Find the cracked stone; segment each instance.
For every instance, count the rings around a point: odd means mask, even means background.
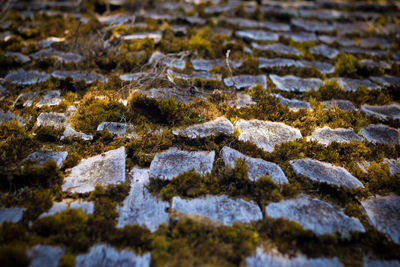
[[[320,41],[326,44],[332,44],[337,43],[341,45],[342,46],[357,46],[357,43],[349,38],[344,37],[340,37],[325,35],[319,35],[318,38]]]
[[[5,113],[0,108],[0,125],[1,125],[6,122],[15,120],[18,121],[19,125],[22,126],[26,124],[30,119],[32,117],[27,118],[23,118],[19,116],[16,116],[13,112],[9,111]]]
[[[180,70],[184,70],[185,68],[185,60],[182,60],[168,57],[162,53],[157,51],[153,53],[149,60],[149,64],[150,63],[160,62],[170,68],[175,68]]]
[[[53,127],[57,129],[65,128],[67,125],[68,118],[62,113],[56,113],[52,112],[54,113],[41,113],[37,118],[37,127],[44,126],[48,126]]]
[[[378,77],[374,76],[370,77],[370,79],[379,83],[386,87],[395,86],[400,86],[400,77],[390,76],[391,75],[387,75]]]
[[[317,41],[317,37],[316,34],[307,32],[292,32],[288,33],[283,33],[281,34],[284,38],[294,40],[292,41],[299,42],[306,42],[308,41],[315,42]]]
[[[335,29],[335,27],[325,22],[321,22],[314,20],[295,19],[291,19],[291,24],[295,26],[303,29],[307,31],[314,32],[333,32]]]
[[[320,71],[322,73],[326,74],[333,73],[335,70],[335,66],[331,65],[330,63],[317,61],[311,61],[303,60],[298,63],[303,67],[314,67]]]
[[[17,52],[7,52],[5,55],[5,57],[9,57],[13,59],[16,62],[22,64],[24,64],[30,61],[31,59],[27,56],[21,53]]]
[[[280,58],[265,58],[259,57],[258,59],[259,63],[259,67],[260,69],[263,68],[267,69],[270,68],[289,67],[301,67],[298,61],[292,59]]]

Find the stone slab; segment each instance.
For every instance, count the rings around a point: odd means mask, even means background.
[[[291,55],[302,56],[303,54],[303,52],[293,47],[285,45],[279,43],[267,45],[262,45],[252,42],[254,43],[251,43],[252,48],[257,49],[255,50],[267,51],[278,54],[279,55]]]
[[[22,208],[14,207],[16,208],[1,208],[0,211],[0,225],[4,222],[8,222],[15,223],[19,222],[22,218],[24,210],[26,209]]]
[[[275,33],[261,30],[240,30],[235,32],[236,37],[241,38],[247,39],[255,41],[278,41],[279,39],[279,35]]]
[[[251,88],[259,84],[265,88],[267,88],[267,83],[266,76],[264,75],[236,75],[238,76],[233,76],[233,78],[236,84],[235,86],[238,90],[246,88]],[[228,77],[224,79],[224,84],[229,87],[230,87],[234,86],[234,82],[233,82],[231,77]]]
[[[323,44],[321,45],[315,46],[309,49],[311,50],[308,51],[314,55],[322,56],[326,58],[331,59],[335,58],[339,53],[340,52],[336,49]]]
[[[31,262],[30,261],[29,267],[57,267],[59,263],[60,258],[64,255],[64,249],[60,247],[45,245],[35,245],[28,250],[27,253],[28,258],[30,258]]]
[[[36,103],[36,107],[51,106],[55,106],[59,104],[60,104],[63,99],[60,92],[56,90],[50,90],[52,91],[48,91],[44,96],[43,95],[37,104]]]
[[[60,202],[54,202],[51,208],[46,212],[43,213],[38,217],[41,218],[58,214],[65,210],[70,209],[81,209],[84,213],[89,214],[93,214],[94,210],[94,203],[90,201],[80,200],[66,199],[64,199]]]
[[[193,139],[199,137],[201,138],[212,135],[217,135],[221,133],[228,135],[233,134],[234,130],[233,124],[227,119],[223,117],[219,117],[213,120],[202,124],[198,124],[190,126],[184,129],[178,129],[171,131],[175,135],[183,135]]]
[[[14,72],[7,74],[4,79],[8,82],[20,85],[29,85],[38,83],[43,82],[50,78],[50,75],[42,72],[34,71],[26,71],[21,69]]]
[[[380,143],[384,144],[395,145],[400,143],[400,134],[399,130],[382,124],[377,124],[373,125],[369,125],[366,127],[361,129],[360,131],[367,141],[374,143]]]
[[[25,160],[30,160],[38,162],[39,164],[43,164],[48,161],[51,160],[57,161],[56,162],[59,167],[62,167],[63,163],[67,157],[68,156],[68,152],[64,151],[65,152],[47,151],[36,151],[29,155]]]
[[[396,103],[391,104],[379,106],[370,105],[366,104],[361,106],[361,111],[362,111],[368,115],[377,117],[385,120],[390,118],[391,119],[400,119],[400,105]]]
[[[75,80],[80,81],[80,80],[84,81],[89,84],[94,82],[94,81],[98,80],[101,82],[106,82],[108,79],[99,74],[95,73],[91,73],[75,71],[54,71],[51,75],[55,78],[62,79],[66,79],[64,78],[70,77]]]
[[[395,174],[400,173],[400,158],[396,159],[392,159],[384,158],[383,162],[384,164],[388,164],[389,166],[390,175],[394,175]]]
[[[369,90],[375,90],[380,89],[380,86],[374,83],[369,80],[362,80],[358,79],[346,78],[341,77],[339,78],[333,78],[333,80],[337,81],[340,86],[346,91],[353,92],[355,92],[359,86],[364,86]]]
[[[340,128],[332,129],[327,126],[322,127],[324,128],[318,128],[313,131],[311,135],[307,137],[307,141],[316,141],[321,144],[326,145],[326,146],[333,142],[344,143],[348,143],[352,141],[363,141],[363,138],[357,134],[351,129]]]
[[[336,107],[342,110],[347,111],[355,111],[356,109],[352,102],[347,100],[330,100],[326,101],[323,101],[322,104],[324,107],[324,109],[328,109],[332,107]]]
[[[322,80],[321,80],[317,78],[300,78],[292,75],[280,76],[274,74],[270,74],[269,77],[278,89],[283,91],[294,92],[306,92],[312,90],[318,90],[323,84]]]

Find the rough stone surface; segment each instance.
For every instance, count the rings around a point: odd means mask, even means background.
[[[183,60],[172,58],[169,57],[158,51],[153,53],[149,60],[149,63],[154,63],[159,62],[167,66],[167,67],[183,70],[185,69],[185,61]]]
[[[205,151],[195,151],[193,152],[180,150],[172,146],[168,151],[156,154],[150,166],[150,177],[157,177],[165,179],[170,179],[179,175],[180,173],[188,171],[193,170],[193,169],[200,174],[210,173],[212,169],[215,155],[214,151],[209,152]]]
[[[331,44],[338,43],[342,46],[356,46],[357,44],[357,43],[349,38],[339,36],[339,37],[327,35],[319,35],[318,38],[321,42],[328,44]]]
[[[104,78],[103,76],[96,73],[90,73],[75,71],[54,71],[51,75],[56,78],[60,79],[64,79],[68,77],[70,77],[75,80],[82,80],[86,82],[87,83],[92,83],[96,80],[100,80],[98,81],[103,82],[107,81],[107,78]]]
[[[361,106],[361,111],[362,111],[368,115],[373,116],[375,116],[384,119],[390,119],[388,118],[395,119],[400,119],[400,105],[395,103],[394,104],[379,106],[368,105],[366,104]]]
[[[265,51],[271,51],[269,52],[275,53],[279,55],[294,55],[299,56],[303,55],[303,52],[293,47],[281,44],[259,45],[261,44],[255,43],[253,43],[251,44],[254,49]]]
[[[335,70],[335,66],[331,65],[330,63],[317,61],[311,61],[303,60],[298,62],[301,67],[313,67],[317,69],[322,73],[326,74],[333,73]]]
[[[324,107],[324,109],[328,109],[332,107],[336,107],[342,110],[347,111],[353,111],[356,109],[352,102],[347,100],[331,100],[327,101],[323,101],[322,104]]]
[[[328,145],[333,142],[346,143],[348,143],[352,141],[363,141],[363,138],[355,133],[352,129],[348,129],[340,128],[332,129],[327,126],[322,127],[324,128],[318,128],[313,131],[311,135],[311,136],[306,137],[308,141],[312,141],[314,140],[321,144],[326,145]]]
[[[169,203],[151,195],[147,188],[149,181],[149,169],[139,169],[135,168],[130,172],[131,180],[131,186],[129,194],[118,208],[119,215],[118,220],[117,227],[122,229],[125,225],[134,224],[142,225],[146,227],[152,232],[156,231],[159,225],[163,223],[168,223],[169,217],[169,213],[166,211],[169,207]]]
[[[367,141],[375,143],[380,143],[393,145],[398,144],[400,143],[400,134],[399,130],[382,124],[376,124],[374,125],[369,125],[366,127],[361,129],[361,134],[365,137]]]
[[[270,74],[269,77],[279,90],[291,92],[304,92],[312,90],[317,90],[321,87],[323,83],[320,79],[316,78],[300,78],[292,75],[280,76],[272,74]]]
[[[258,58],[259,64],[259,68],[266,68],[266,69],[270,68],[289,67],[300,67],[300,65],[298,61],[292,59],[280,58],[270,58],[272,59],[266,58]]]
[[[317,36],[315,33],[303,32],[291,32],[289,33],[283,33],[282,36],[287,39],[290,39],[296,42],[304,42],[309,41],[316,42],[317,40]]]
[[[26,160],[30,160],[38,162],[39,164],[43,164],[48,161],[51,160],[57,161],[56,162],[59,167],[62,167],[63,163],[67,157],[68,156],[68,152],[64,152],[46,151],[36,151],[28,156],[26,159]]]
[[[400,158],[396,159],[389,159],[385,158],[383,161],[383,163],[390,165],[389,166],[390,175],[392,175],[396,174],[400,172]]]
[[[375,90],[381,88],[376,84],[374,83],[369,80],[363,80],[347,78],[339,78],[335,79],[342,88],[346,91],[355,92],[359,86],[364,86],[368,89],[371,90]]]
[[[224,195],[220,196],[214,196],[208,195],[203,197],[194,199],[183,199],[177,196],[173,197],[171,208],[176,211],[187,214],[193,214],[208,217],[215,221],[221,222],[225,225],[231,225],[235,222],[243,222],[248,223],[252,221],[256,221],[262,219],[262,214],[260,209],[255,202],[239,199],[233,199]]]
[[[361,204],[365,210],[367,214],[368,218],[370,224],[375,227],[379,231],[385,233],[391,241],[395,243],[400,244],[400,223],[399,225],[400,217],[400,196],[392,194],[387,196],[381,196],[377,195],[361,202]]]
[[[16,108],[21,107],[31,107],[36,100],[40,93],[41,92],[32,92],[28,91],[19,95],[15,101],[13,106]]]
[[[115,266],[126,267],[150,267],[151,253],[146,253],[140,256],[135,254],[129,250],[121,250],[119,251],[108,245],[100,243],[92,246],[87,254],[83,254],[76,256],[75,261],[76,262],[75,267],[90,267],[94,266],[103,267],[111,267]]]
[[[36,105],[36,107],[41,107],[46,105],[49,106],[54,106],[60,104],[63,99],[63,97],[61,97],[61,93],[59,91],[53,90],[52,91],[48,91],[40,100]]]
[[[396,260],[388,260],[372,259],[365,257],[363,259],[363,267],[400,267],[400,261]]]
[[[60,247],[57,247],[45,245],[35,245],[27,251],[27,255],[31,260],[29,267],[57,267],[59,263],[60,258],[64,255],[64,249]]]
[[[252,101],[251,95],[245,94],[238,92],[237,94],[237,98],[236,100],[232,100],[227,102],[230,106],[234,107],[234,106],[239,109],[246,106],[251,105],[253,105],[258,104],[254,101]]]
[[[290,163],[296,174],[300,174],[305,176],[311,180],[330,184],[338,186],[344,186],[350,188],[364,188],[363,184],[355,177],[348,172],[345,168],[328,163],[312,159],[306,158],[305,159],[291,160]]]
[[[259,158],[252,158],[243,154],[238,151],[226,146],[221,150],[225,165],[234,168],[235,166],[235,160],[239,158],[243,159],[246,163],[248,167],[248,175],[249,179],[253,181],[257,181],[260,177],[268,175],[275,183],[279,184],[283,184],[288,183],[288,181],[285,175],[282,170],[277,164],[270,162],[264,160]]]
[[[178,129],[171,131],[176,135],[182,135],[186,136],[190,138],[195,138],[199,137],[201,138],[212,135],[216,135],[220,133],[224,134],[229,135],[233,134],[234,130],[233,124],[227,119],[223,117],[219,117],[211,121],[201,124],[190,126],[184,129]]]
[[[279,38],[278,34],[261,30],[241,30],[235,32],[235,35],[240,38],[243,38],[256,41],[277,41],[280,39]]]
[[[15,61],[21,64],[24,64],[30,61],[31,59],[27,56],[21,53],[17,52],[7,52],[5,55],[5,57],[7,57],[11,58]]]
[[[20,70],[7,74],[4,79],[8,82],[20,85],[29,85],[42,82],[47,80],[50,76],[49,74],[44,73],[36,71],[31,71]]]
[[[250,88],[255,86],[258,84],[262,85],[265,88],[267,88],[267,83],[266,76],[264,75],[237,75],[239,76],[234,76],[233,78],[236,84],[235,86],[238,90],[246,88]],[[224,84],[229,87],[234,86],[234,83],[230,77],[228,77],[224,79]]]
[[[123,40],[129,40],[148,39],[153,39],[155,42],[156,43],[160,42],[162,38],[162,33],[160,32],[138,32],[129,35],[125,35],[120,38]]]
[[[314,32],[330,32],[334,31],[335,28],[331,25],[325,22],[321,22],[314,20],[293,19],[292,19],[291,22],[291,24],[295,26],[303,29],[307,31]]]
[[[50,216],[61,213],[63,211],[69,209],[81,209],[84,213],[89,214],[93,214],[94,210],[94,203],[92,202],[81,200],[65,199],[60,202],[54,202],[52,206],[48,211],[41,214],[39,218]]]
[[[301,138],[302,136],[299,130],[295,128],[289,126],[282,123],[266,121],[256,120],[251,120],[247,121],[241,119],[234,124],[239,129],[240,133],[239,138],[240,141],[249,141],[253,143],[260,148],[268,152],[274,151],[274,146],[281,143],[286,142],[292,141],[298,138]]]
[[[19,222],[22,218],[24,210],[23,208],[19,208],[15,207],[16,208],[0,208],[0,225],[4,222],[8,222],[15,223]]]
[[[256,255],[253,257],[247,257],[246,260],[247,267],[261,267],[265,266],[282,267],[289,267],[293,266],[300,267],[316,267],[320,266],[333,267],[341,267],[343,266],[340,262],[336,257],[331,259],[327,258],[307,258],[304,256],[298,256],[291,258],[287,256],[282,255],[278,253],[264,253],[262,248],[256,248]]]
[[[344,236],[348,236],[350,231],[365,232],[364,228],[358,219],[346,215],[341,211],[337,209],[329,203],[313,198],[308,197],[304,195],[300,195],[296,199],[284,200],[278,203],[271,203],[265,207],[266,216],[274,218],[283,218],[297,222],[304,227],[304,229],[313,231],[318,235],[327,234],[337,232]]]
[[[43,126],[48,126],[53,127],[57,129],[65,128],[66,127],[68,118],[62,113],[57,113],[54,112],[50,113],[41,113],[37,118],[37,125],[38,127]]]
[[[14,120],[18,121],[19,125],[21,126],[25,124],[26,122],[30,120],[30,116],[29,118],[23,118],[19,116],[16,116],[13,112],[9,111],[5,113],[0,108],[0,125],[1,125],[6,122]]]
[[[119,136],[123,136],[127,134],[127,132],[132,132],[133,128],[133,126],[129,124],[125,123],[111,122],[104,122],[97,126],[97,131],[101,131],[106,129],[111,133]]]
[[[194,70],[208,71],[212,69],[213,66],[221,67],[225,67],[227,65],[226,64],[225,60],[219,59],[212,60],[198,59],[192,59],[191,62],[193,66]],[[235,69],[240,67],[243,61],[242,60],[236,61],[229,60],[229,64],[231,68]]]
[[[379,83],[386,87],[395,86],[400,86],[400,77],[390,76],[391,75],[386,75],[384,76],[380,76],[378,77],[374,76],[370,77],[371,80]]]
[[[77,166],[73,167],[70,174],[64,179],[64,183],[62,186],[62,190],[74,193],[84,193],[93,191],[96,184],[99,184],[105,186],[112,184],[118,184],[125,181],[125,148],[123,147],[117,149],[108,151],[96,156],[81,160],[81,161]]]
[[[276,96],[281,104],[288,107],[291,110],[296,112],[297,111],[301,109],[303,109],[312,110],[312,109],[309,103],[307,102],[296,99],[290,99],[283,97],[279,95],[276,95]]]
[[[60,61],[67,63],[71,63],[71,62],[75,63],[79,63],[81,61],[82,57],[81,55],[73,53],[68,52],[68,53],[52,49],[53,48],[46,48],[48,49],[41,50],[30,55],[33,59],[37,59],[44,58],[53,57]]]

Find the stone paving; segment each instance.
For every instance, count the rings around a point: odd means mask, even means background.
[[[167,1],[46,1],[27,1],[5,1],[0,10],[0,257],[9,266],[123,266],[400,266],[400,234],[400,99],[400,4],[396,1],[348,1],[340,0],[284,1],[197,0]]]

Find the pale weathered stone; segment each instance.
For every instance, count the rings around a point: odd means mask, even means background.
[[[373,37],[369,38],[363,38],[359,39],[359,43],[360,47],[367,48],[373,48],[378,46],[383,49],[390,47],[391,44],[385,39],[383,38],[378,38]]]
[[[304,195],[299,195],[296,199],[284,200],[278,203],[271,203],[265,207],[266,216],[274,218],[283,218],[294,221],[303,226],[307,230],[312,230],[318,235],[322,235],[336,232],[344,236],[349,236],[350,231],[365,232],[365,229],[358,219],[351,217],[349,217],[329,203],[313,198],[308,197]]]
[[[285,142],[289,142],[302,137],[302,136],[299,130],[279,122],[275,122],[256,120],[251,120],[247,121],[241,119],[234,124],[239,129],[240,133],[239,138],[240,141],[248,141],[253,143],[260,148],[268,152],[274,151],[275,145]]]
[[[365,257],[363,257],[363,267],[400,267],[400,261],[396,260],[388,260],[376,259],[372,259]]]
[[[370,59],[362,59],[358,61],[361,67],[369,69],[380,69],[389,70],[391,69],[391,65],[385,61],[378,61]],[[372,80],[373,80],[371,76],[370,78]]]
[[[371,56],[376,57],[385,57],[388,55],[387,51],[383,50],[373,49],[368,49],[356,47],[343,47],[339,49],[342,52],[350,54],[359,55],[363,55],[371,57]]]
[[[138,72],[136,73],[123,74],[118,77],[123,81],[136,81],[140,79],[138,78],[146,77],[147,73],[143,72]]]
[[[271,179],[273,181],[277,184],[282,184],[289,183],[285,175],[282,170],[277,164],[270,162],[264,160],[259,158],[252,158],[243,154],[238,151],[226,146],[222,150],[222,156],[224,160],[225,165],[234,168],[236,159],[240,158],[244,160],[248,167],[248,175],[249,179],[253,181],[257,181],[260,177],[268,175]]]
[[[303,42],[310,41],[315,42],[317,41],[317,37],[315,33],[303,32],[292,32],[288,33],[283,33],[281,34],[284,38],[294,40],[292,41],[299,42]]]
[[[393,86],[400,86],[400,77],[391,76],[389,75],[384,75],[386,76],[382,76],[376,77],[377,76],[370,77],[370,79],[379,83],[383,85],[384,86],[388,87]]]
[[[76,193],[84,193],[93,191],[97,183],[103,186],[125,182],[125,147],[121,147],[117,149],[108,151],[102,154],[85,159],[82,160],[77,166],[73,167],[70,174],[64,179],[64,183],[61,190]]]
[[[321,182],[338,186],[344,186],[350,188],[364,188],[363,184],[355,177],[348,172],[345,168],[328,163],[308,158],[303,159],[293,160],[290,163],[296,174],[300,174],[305,176],[313,181]]]
[[[224,20],[233,25],[243,28],[261,28],[274,31],[290,31],[291,27],[287,24],[280,23],[265,21],[260,21],[252,20],[241,18],[225,18]]]
[[[235,200],[224,195],[218,196],[207,195],[203,197],[192,199],[183,199],[178,196],[173,197],[171,208],[176,211],[187,214],[193,214],[208,217],[217,222],[221,222],[225,225],[231,225],[235,222],[243,222],[248,223],[252,221],[256,221],[262,219],[262,214],[260,209],[257,204],[251,201],[247,201],[239,198]]]
[[[168,151],[156,154],[150,165],[150,177],[156,177],[169,180],[177,176],[181,173],[192,170],[194,170],[203,176],[206,173],[211,173],[213,165],[215,155],[215,151],[207,152],[209,151],[195,151],[193,152],[180,150],[172,146]]]
[[[29,267],[57,267],[59,263],[60,258],[64,255],[64,249],[60,247],[51,246],[45,245],[36,245],[32,247],[27,251],[27,256],[29,257],[31,261],[29,265]]]
[[[37,99],[37,98],[40,94],[40,92],[29,92],[31,91],[20,94],[14,102],[13,106],[17,108],[21,106],[24,107],[29,107],[33,105],[33,104]]]
[[[97,131],[101,131],[106,129],[111,133],[119,136],[123,136],[127,134],[128,132],[132,132],[133,130],[133,126],[129,124],[125,123],[111,122],[104,122],[97,126]]]
[[[139,169],[135,168],[130,172],[131,180],[131,186],[129,194],[118,208],[118,212],[119,214],[117,227],[122,229],[125,225],[134,224],[142,225],[146,227],[152,232],[156,231],[159,225],[163,223],[168,223],[169,217],[169,213],[166,211],[169,207],[169,203],[151,195],[147,188],[149,181],[149,169]]]
[[[15,223],[19,222],[22,218],[24,210],[26,209],[22,208],[14,207],[16,208],[0,208],[0,225],[4,222],[8,222]]]
[[[53,127],[57,129],[65,128],[67,126],[67,122],[68,118],[62,113],[55,113],[51,112],[53,113],[41,113],[37,118],[37,125],[38,127],[43,126],[48,126]]]
[[[153,53],[149,60],[149,63],[153,63],[153,64],[157,63],[161,63],[167,66],[167,67],[174,68],[182,70],[186,69],[185,68],[185,60],[180,59],[176,58],[172,58],[167,56],[160,52],[157,51]]]
[[[29,121],[31,117],[27,118],[23,118],[19,116],[16,116],[13,112],[9,111],[5,113],[0,108],[0,125],[1,125],[6,122],[16,120],[14,121],[18,121],[19,125],[22,126],[28,121]]]
[[[87,83],[92,83],[97,80],[101,82],[106,82],[108,79],[99,74],[95,73],[90,73],[75,71],[54,71],[51,75],[56,78],[60,79],[64,79],[68,77],[70,77],[75,80],[81,80],[86,82]]]
[[[81,55],[69,52],[64,52],[52,49],[53,48],[46,48],[48,49],[41,50],[30,55],[33,59],[36,59],[53,57],[58,60],[62,62],[68,63],[72,62],[74,63],[78,63],[81,61],[82,57]]]
[[[333,73],[335,70],[335,66],[331,65],[330,63],[317,61],[311,61],[303,60],[298,62],[301,67],[313,67],[317,69],[322,73],[326,74]]]
[[[173,77],[175,78],[187,80],[194,79],[200,79],[205,81],[210,80],[219,81],[221,80],[221,76],[219,73],[218,75],[209,73],[209,72],[202,71],[200,72],[194,72],[188,75],[189,74],[177,73],[175,72]]]
[[[296,112],[301,109],[303,109],[312,110],[311,105],[307,102],[296,99],[289,99],[281,96],[277,94],[276,96],[281,104],[288,107],[291,110]]]
[[[325,22],[322,22],[314,20],[295,19],[291,19],[291,24],[295,26],[303,29],[307,31],[316,32],[333,32],[335,28],[335,27]]]
[[[373,226],[379,231],[385,233],[391,241],[395,243],[400,244],[400,223],[399,225],[400,217],[400,196],[392,194],[387,196],[379,196],[379,195],[371,197],[367,200],[361,201],[361,205],[362,205],[366,212],[368,217],[369,223]]]
[[[340,52],[336,49],[325,45],[319,45],[311,48],[310,51],[313,55],[320,55],[325,57],[331,59],[335,58],[339,53]]]
[[[52,91],[48,91],[39,101],[36,105],[36,107],[41,107],[46,105],[49,106],[54,106],[60,104],[63,99],[59,91],[53,90]]]
[[[262,85],[265,88],[267,88],[267,83],[266,76],[264,75],[238,75],[233,77],[234,80],[236,84],[235,85],[236,89],[241,90],[239,89],[250,88],[255,86],[258,84]],[[228,77],[224,79],[224,84],[229,87],[233,86],[234,84],[231,77]]]
[[[65,152],[47,151],[36,151],[28,156],[25,160],[30,160],[38,162],[39,164],[43,164],[48,161],[51,160],[57,161],[56,162],[57,164],[60,168],[63,164],[68,155],[68,152],[64,151]]]
[[[316,18],[322,20],[332,20],[339,19],[343,17],[345,12],[333,9],[300,9],[299,12],[299,16],[303,18]]]
[[[94,266],[101,267],[111,267],[115,266],[124,267],[150,267],[151,253],[146,253],[141,256],[135,254],[129,250],[119,250],[119,251],[108,245],[100,243],[100,244],[93,245],[88,253],[76,256],[75,261],[76,262],[75,267],[90,267]]]
[[[48,211],[41,214],[39,218],[50,216],[61,213],[63,211],[69,209],[81,209],[84,213],[89,214],[93,214],[94,210],[94,203],[89,201],[79,200],[68,199],[64,199],[60,202],[54,202],[52,206]]]
[[[271,68],[290,67],[301,67],[298,61],[292,59],[280,58],[270,58],[272,59],[266,58],[260,58],[262,57],[258,58],[259,64],[259,68],[264,68],[268,69]]]
[[[364,80],[348,78],[335,78],[331,80],[333,80],[337,81],[340,86],[346,91],[355,92],[359,86],[365,86],[367,89],[372,90],[376,90],[380,88],[377,84],[374,83],[369,80]]]
[[[162,33],[157,31],[155,32],[139,32],[127,35],[122,36],[121,39],[124,40],[133,40],[148,39],[152,39],[156,43],[160,42],[162,38]]]
[[[152,89],[140,92],[149,97],[157,99],[168,99],[171,97],[175,99],[176,101],[187,104],[188,103],[193,102],[193,98],[186,93],[182,93],[174,90],[172,90],[169,88],[152,88]]]
[[[8,82],[21,85],[29,85],[37,83],[43,82],[50,78],[50,75],[45,73],[34,71],[26,71],[21,69],[11,73],[7,74],[4,79]]]
[[[227,104],[233,107],[234,106],[239,109],[245,106],[251,105],[255,105],[258,104],[254,101],[252,101],[252,99],[250,95],[241,93],[242,92],[238,92],[237,95],[237,99],[235,100],[228,101]]]
[[[85,140],[92,140],[93,138],[93,136],[85,134],[85,133],[78,132],[72,128],[69,124],[67,124],[64,131],[62,139],[70,137],[74,137],[79,138]]]
[[[211,70],[213,66],[221,67],[225,67],[227,65],[226,64],[225,60],[219,59],[210,60],[200,59],[192,59],[191,62],[193,66],[194,70],[198,70],[207,71]],[[242,60],[236,61],[229,60],[229,64],[231,68],[235,69],[240,67],[243,61]]]
[[[27,56],[21,53],[17,52],[8,52],[5,54],[5,58],[6,57],[12,58],[15,62],[22,64],[24,64],[30,61],[31,59]]]
[[[338,259],[335,257],[331,259],[329,258],[307,258],[304,256],[298,256],[291,258],[287,256],[282,255],[274,251],[268,253],[264,253],[262,248],[256,248],[256,255],[253,257],[247,257],[246,260],[247,267],[261,267],[265,266],[278,267],[323,267],[321,266],[328,267],[341,267],[343,266]]]
[[[389,165],[390,176],[395,174],[400,173],[400,158],[396,159],[392,159],[384,158],[383,163]]]
[[[366,127],[361,129],[361,134],[365,137],[367,141],[375,143],[381,143],[386,144],[395,145],[400,143],[400,134],[399,130],[382,124],[378,124],[376,125],[369,125]]]
[[[322,127],[324,128],[318,128],[313,131],[311,135],[307,137],[307,141],[312,141],[314,140],[321,144],[326,145],[328,145],[333,142],[344,143],[348,143],[352,141],[363,141],[363,138],[355,133],[352,129],[348,129],[340,128],[332,129],[327,126]]]
[[[299,56],[303,55],[303,52],[293,47],[277,43],[278,44],[262,45],[261,45],[257,43],[251,43],[251,46],[255,49],[264,51],[268,51],[274,53],[284,55],[294,55]]]
[[[272,74],[268,75],[272,81],[279,90],[293,92],[304,92],[312,90],[318,90],[323,84],[322,80],[321,80],[317,78],[300,78],[292,75],[280,76]]]
[[[328,109],[332,107],[336,107],[342,110],[347,111],[353,111],[356,109],[352,102],[347,100],[330,100],[326,101],[323,101],[322,104],[324,107],[324,109]]]
[[[221,133],[228,135],[233,134],[234,130],[233,124],[227,119],[223,117],[219,117],[213,120],[202,124],[198,124],[190,126],[184,129],[177,129],[172,131],[173,134],[178,135],[183,135],[193,139],[198,137],[202,138],[207,136],[214,135]]]
[[[368,115],[373,116],[375,116],[384,119],[390,119],[388,118],[395,119],[400,119],[400,105],[396,103],[391,104],[379,106],[370,105],[366,104],[361,106],[361,111],[362,111]]]
[[[235,35],[240,38],[243,38],[256,41],[277,41],[280,39],[279,38],[278,34],[261,30],[241,30],[235,32]]]
[[[45,39],[38,42],[38,45],[42,48],[46,48],[50,47],[53,43],[60,43],[65,41],[65,38],[63,37],[49,37]]]
[[[356,46],[357,44],[356,42],[348,38],[339,36],[340,37],[325,35],[319,35],[318,38],[321,42],[328,44],[332,44],[337,43],[341,45],[342,46]]]

